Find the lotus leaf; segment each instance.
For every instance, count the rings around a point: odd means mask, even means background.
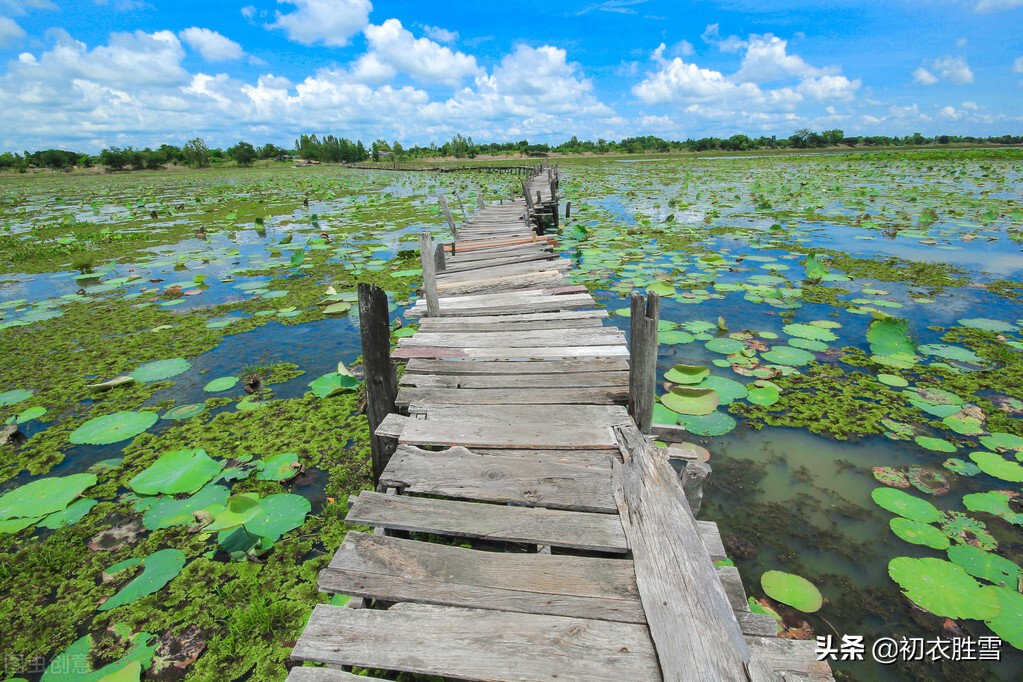
[[[987,580],[997,585],[1015,587],[1018,581],[1023,575],[1023,570],[1015,563],[1001,556],[970,545],[956,545],[948,548],[947,553],[949,560],[961,567],[973,576]]]
[[[151,412],[139,412],[121,411],[112,414],[94,418],[87,421],[70,434],[69,439],[71,443],[78,444],[103,445],[131,439],[150,428],[158,419],[158,414]]]
[[[239,382],[239,377],[229,376],[227,377],[223,377],[212,380],[205,385],[203,390],[207,392],[219,392],[231,389],[233,387]]]
[[[884,317],[873,321],[869,324],[866,336],[874,360],[886,365],[905,368],[912,367],[918,359],[915,353],[915,346],[908,335],[908,320],[892,317]]]
[[[739,340],[731,338],[723,337],[721,338],[715,338],[705,343],[705,347],[712,352],[728,355],[740,352],[746,348],[746,344]]]
[[[209,531],[233,529],[246,523],[260,513],[260,508],[258,494],[254,493],[244,493],[236,495],[232,495],[228,500],[224,508],[215,512],[213,522],[205,528]]]
[[[943,519],[941,523],[941,529],[948,537],[957,543],[970,545],[991,551],[998,546],[997,542],[984,523],[961,512],[947,510],[942,513]]]
[[[709,368],[702,366],[694,366],[682,364],[677,364],[664,375],[665,379],[670,382],[675,384],[686,385],[698,384],[709,375]]]
[[[955,458],[948,458],[943,464],[944,467],[955,473],[960,475],[971,476],[981,473],[981,469],[971,462],[967,462],[961,459]]]
[[[726,405],[731,403],[737,399],[743,399],[747,397],[747,389],[745,385],[737,381],[723,377],[713,376],[708,376],[697,388],[707,388],[715,390],[719,394],[721,404]]]
[[[224,463],[211,459],[203,449],[183,449],[163,454],[149,467],[131,479],[128,485],[136,492],[147,495],[189,493],[194,493],[200,489],[221,471]]]
[[[706,436],[721,436],[733,430],[737,425],[735,419],[729,414],[719,411],[715,411],[707,415],[698,416],[692,415],[679,415],[677,421],[685,430],[697,435]]]
[[[773,570],[764,573],[761,578],[761,584],[766,594],[776,600],[806,613],[812,613],[817,611],[821,608],[823,601],[822,595],[814,585],[803,577],[781,571]]]
[[[656,281],[647,287],[647,292],[651,294],[655,294],[659,296],[671,296],[675,294],[675,288],[666,282],[662,281]]]
[[[350,375],[343,375],[337,372],[332,372],[319,377],[310,383],[309,385],[314,395],[321,398],[326,398],[341,392],[356,389],[359,384],[358,379]]]
[[[98,504],[97,500],[91,499],[79,499],[65,509],[53,513],[46,517],[38,523],[39,526],[51,529],[55,529],[72,525],[82,520],[93,507]]]
[[[29,421],[37,419],[47,413],[47,408],[39,406],[34,406],[19,414],[16,419],[16,424],[23,424]]]
[[[681,324],[681,327],[692,334],[699,334],[708,332],[717,328],[715,324],[713,323],[700,320],[691,320]]]
[[[269,496],[260,501],[259,505],[260,513],[244,524],[247,530],[271,542],[276,542],[283,534],[300,526],[304,523],[306,515],[311,511],[311,505],[308,499],[299,495],[288,493],[283,493]]]
[[[1017,483],[1023,482],[1023,465],[1013,461],[1007,460],[997,453],[985,452],[975,452],[970,454],[970,457],[984,473],[1006,481]]]
[[[155,530],[192,522],[194,513],[203,510],[210,511],[213,507],[226,505],[229,495],[229,491],[226,487],[218,485],[207,485],[190,497],[180,500],[169,497],[160,498],[151,504],[143,516],[143,525],[150,530]]]
[[[981,620],[992,618],[1000,612],[1000,604],[996,588],[992,586],[981,587],[963,568],[944,560],[931,558],[896,557],[889,562],[889,574],[903,589],[908,598],[922,608],[936,615],[951,618],[969,618]]]
[[[925,546],[940,550],[948,548],[950,544],[949,539],[936,527],[923,523],[899,517],[895,517],[890,520],[889,524],[892,531],[899,537],[908,542]]]
[[[190,404],[177,406],[164,413],[161,418],[167,420],[185,420],[198,415],[206,408],[204,403]]]
[[[180,573],[186,562],[185,556],[179,549],[170,548],[156,551],[143,560],[143,572],[98,608],[101,611],[106,611],[135,601],[159,590]]]
[[[889,467],[873,466],[872,473],[877,481],[887,486],[902,489],[908,488],[910,483],[906,474],[900,470]]]
[[[1017,325],[1002,321],[985,318],[968,318],[957,320],[958,324],[975,329],[999,333],[1012,332],[1018,329]]]
[[[995,491],[990,491],[982,493],[974,493],[963,496],[963,504],[969,511],[984,512],[998,516],[1011,523],[1018,525],[1023,525],[1023,513],[1014,512],[1009,506],[1009,495],[1003,492]]]
[[[813,353],[800,349],[782,345],[773,347],[770,351],[761,354],[764,360],[773,364],[797,367],[805,365],[815,359]]]
[[[986,447],[993,450],[1003,451],[1008,450],[1023,451],[1023,437],[1012,434],[996,432],[993,432],[985,436],[981,437],[980,441]]]
[[[973,352],[963,347],[944,344],[927,344],[919,347],[918,351],[925,354],[970,364],[975,364],[979,365],[984,364],[984,360]]]
[[[908,479],[916,489],[922,492],[934,495],[943,495],[948,493],[950,489],[950,485],[947,477],[939,471],[919,466],[911,466],[907,473]]]
[[[981,420],[975,417],[957,413],[943,419],[943,424],[956,433],[963,435],[976,435],[984,432]]]
[[[257,472],[257,479],[264,480],[282,481],[295,477],[300,471],[300,467],[297,453],[279,453],[256,463]]]
[[[677,422],[679,415],[668,408],[659,402],[656,402],[653,407],[652,424],[663,424],[672,425],[677,424]]]
[[[888,386],[900,388],[908,386],[908,381],[901,376],[884,373],[877,374],[877,380]]]
[[[986,621],[989,628],[1001,639],[1018,649],[1023,649],[1023,595],[1016,590],[1009,587],[1001,587],[996,589],[1000,605],[1000,611],[997,616]]]
[[[801,338],[792,338],[789,342],[790,347],[806,350],[813,352],[825,352],[830,348],[827,344],[819,341],[815,341]]]
[[[668,345],[684,345],[692,342],[695,340],[693,336],[685,331],[675,330],[663,331],[658,333],[658,343]]]
[[[831,331],[820,327],[816,325],[808,324],[795,323],[785,325],[782,330],[790,336],[811,340],[820,341],[835,341],[838,337]]]
[[[155,635],[143,632],[130,636],[131,648],[120,659],[94,671],[87,671],[92,639],[91,635],[86,635],[77,640],[52,660],[40,679],[42,682],[138,682],[141,671],[149,668],[160,642]],[[112,629],[123,639],[128,639],[127,633],[119,631],[119,626],[115,625]]]
[[[27,518],[36,519],[63,510],[86,489],[96,484],[97,478],[95,474],[81,473],[62,477],[48,477],[29,482],[0,496],[0,520]]]
[[[671,391],[661,396],[660,400],[667,407],[677,413],[689,415],[706,415],[714,412],[720,402],[720,398],[717,392],[708,388],[690,388],[679,386],[674,386]]]
[[[874,489],[871,494],[873,501],[881,507],[905,518],[923,523],[932,523],[943,519],[942,513],[929,501],[916,497],[895,488],[883,487]]]
[[[188,361],[182,358],[176,358],[174,359],[157,361],[145,363],[129,374],[133,378],[137,381],[142,382],[149,382],[158,381],[174,377],[179,375],[190,369],[191,365]]]
[[[349,302],[341,302],[337,303],[334,303],[327,306],[323,309],[324,314],[332,315],[335,314],[341,314],[349,312],[353,306],[353,304]]]
[[[24,389],[16,389],[0,393],[0,407],[11,405],[21,402],[28,399],[33,395],[32,391]]]
[[[937,452],[954,453],[957,449],[955,445],[946,440],[932,437],[922,436],[916,436],[914,439],[917,444],[926,449]]]
[[[812,282],[820,281],[824,276],[828,274],[827,270],[819,261],[816,254],[811,253],[806,258],[804,262],[805,274],[805,280]]]

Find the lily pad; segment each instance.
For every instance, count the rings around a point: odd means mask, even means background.
[[[206,408],[204,403],[190,404],[177,406],[165,412],[161,418],[167,420],[186,420],[198,415]]]
[[[179,549],[170,548],[156,551],[143,560],[143,572],[99,607],[99,611],[107,611],[132,602],[158,591],[179,574],[186,562],[185,556]]]
[[[19,425],[37,419],[47,413],[47,408],[39,406],[34,406],[17,415],[15,422]]]
[[[973,352],[968,349],[962,347],[945,344],[927,344],[919,347],[918,351],[925,354],[969,364],[973,364],[980,365],[984,364],[984,360]]]
[[[195,513],[202,510],[211,511],[215,508],[226,504],[230,493],[226,487],[219,485],[207,485],[190,497],[179,500],[172,497],[165,497],[153,502],[145,512],[143,516],[143,524],[147,529],[152,530],[187,524],[193,522]]]
[[[785,325],[782,330],[790,336],[817,341],[827,342],[836,341],[838,337],[831,331],[812,324],[793,323]]]
[[[776,600],[806,613],[812,613],[817,611],[821,608],[823,601],[822,595],[814,585],[803,577],[781,571],[773,570],[764,573],[761,578],[761,584],[766,594]]]
[[[1000,604],[1000,610],[997,616],[986,621],[989,628],[1004,641],[1019,649],[1023,649],[1023,595],[1016,590],[1008,587],[996,588]]]
[[[86,489],[96,484],[97,476],[86,472],[63,477],[48,477],[29,482],[0,496],[0,520],[21,518],[39,518],[63,510]]]
[[[902,588],[906,596],[918,606],[936,615],[949,618],[966,618],[984,620],[995,617],[1000,612],[1000,604],[995,586],[982,587],[962,568],[948,561],[932,558],[896,557],[889,562],[889,574]]]
[[[889,524],[892,531],[899,537],[908,542],[925,546],[940,550],[950,547],[950,541],[947,536],[935,527],[927,524],[899,517],[895,517],[890,520]]]
[[[869,324],[866,336],[872,354],[872,359],[884,365],[901,368],[911,368],[917,361],[916,348],[908,334],[908,320],[892,317],[884,317],[873,321]]]
[[[682,364],[677,364],[663,376],[666,380],[672,383],[682,385],[689,385],[698,384],[709,375],[709,368],[702,366],[694,366]]]
[[[1023,451],[1023,437],[1012,434],[996,432],[993,432],[985,436],[981,437],[980,441],[986,447],[993,450],[1003,451],[1008,450]]]
[[[282,481],[292,478],[297,475],[300,471],[299,459],[297,453],[281,453],[259,461],[255,464],[258,471],[256,479],[265,480]]]
[[[887,486],[902,489],[908,488],[910,484],[909,480],[905,472],[890,467],[874,466],[871,471],[877,481]]]
[[[163,360],[145,363],[129,374],[133,378],[139,382],[150,382],[163,380],[177,376],[187,371],[191,366],[189,362],[182,358],[174,358],[176,359]]]
[[[65,509],[53,513],[43,519],[38,525],[45,528],[54,529],[72,525],[82,520],[87,514],[98,502],[96,499],[79,499]]]
[[[895,387],[899,388],[908,386],[909,382],[901,376],[885,373],[878,373],[877,378],[881,383],[891,387]]]
[[[987,580],[997,585],[1015,587],[1019,578],[1023,577],[1023,569],[1013,562],[999,555],[968,545],[956,545],[948,548],[947,553],[949,560],[961,567],[973,576]]]
[[[914,439],[917,444],[926,449],[937,452],[950,453],[954,453],[957,449],[955,445],[946,440],[932,437],[922,436],[916,436]]]
[[[359,384],[358,379],[350,375],[341,374],[337,372],[330,372],[308,383],[314,395],[321,398],[326,398],[341,392],[356,389]]]
[[[970,511],[990,513],[1016,525],[1023,525],[1023,513],[1014,512],[1009,505],[1009,495],[1003,492],[995,491],[990,491],[982,493],[974,493],[963,496],[963,505]]]
[[[147,430],[158,421],[158,414],[151,412],[138,412],[122,411],[88,420],[69,435],[70,442],[76,444],[105,445],[131,439]]]
[[[797,367],[806,365],[815,359],[813,353],[800,349],[789,346],[782,345],[773,347],[770,351],[764,352],[761,356],[764,360],[773,364]]]
[[[697,388],[707,388],[715,390],[719,394],[721,404],[726,405],[732,403],[734,400],[746,398],[748,393],[746,385],[732,379],[716,376],[708,376]]]
[[[911,466],[907,473],[908,480],[916,489],[928,494],[935,495],[943,495],[948,493],[950,489],[950,484],[947,477],[939,471],[919,466]]]
[[[239,377],[229,376],[227,377],[223,377],[212,380],[205,385],[203,390],[206,392],[219,392],[231,389],[239,382]]]
[[[308,499],[302,496],[290,493],[270,495],[259,502],[260,513],[245,525],[247,530],[261,537],[274,542],[280,538],[283,534],[300,526],[304,523],[306,515],[311,511],[311,505]]]
[[[691,343],[696,339],[692,335],[684,331],[676,330],[670,330],[668,331],[662,331],[658,333],[658,343],[666,345],[683,345]]]
[[[705,343],[705,347],[712,352],[728,355],[740,352],[746,348],[746,344],[736,339],[724,337],[720,338],[715,338]]]
[[[136,492],[147,495],[164,494],[193,493],[200,489],[221,471],[224,463],[211,459],[203,449],[183,449],[166,453],[160,456],[155,463],[131,479],[128,484]]]
[[[986,318],[968,318],[966,319],[960,319],[956,322],[963,326],[975,329],[999,333],[1012,332],[1018,329],[1017,325],[1003,321]]]
[[[0,407],[11,405],[21,402],[28,399],[33,395],[32,391],[24,389],[15,389],[1,393],[0,394]]]
[[[984,473],[1003,480],[1016,483],[1023,483],[1023,466],[1017,462],[1008,460],[996,453],[986,452],[975,452],[970,454],[970,457]]]
[[[720,398],[717,392],[708,388],[690,388],[679,386],[674,386],[671,391],[661,396],[660,401],[670,409],[680,414],[691,415],[707,415],[715,411],[720,403]]]
[[[730,415],[719,410],[706,415],[699,416],[693,415],[679,415],[677,421],[685,430],[697,435],[706,436],[721,436],[733,430],[737,424],[736,420]]]
[[[943,464],[944,467],[957,474],[967,476],[973,476],[981,473],[981,469],[971,462],[967,462],[958,458],[948,458]]]
[[[881,507],[905,518],[923,523],[932,523],[943,519],[942,513],[929,501],[913,496],[898,489],[889,487],[874,488],[871,494],[873,501]]]

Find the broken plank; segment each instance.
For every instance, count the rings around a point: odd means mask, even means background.
[[[334,668],[313,667],[307,666],[300,666],[292,668],[286,682],[362,682],[375,680],[379,680],[379,678],[361,676],[338,669]]]
[[[358,497],[350,497],[346,522],[409,531],[472,538],[483,538],[491,541],[524,543],[623,554],[628,550],[621,522],[616,515],[434,499],[363,491]]]
[[[492,552],[362,533],[352,531],[319,577],[319,589],[329,593],[354,595],[372,599],[482,608],[495,610],[579,617],[626,622],[645,623],[631,562],[626,560],[559,555]]]
[[[443,451],[430,452],[408,445],[400,445],[380,480],[383,486],[399,488],[400,492],[498,503],[605,513],[617,512],[611,487],[610,472],[572,465],[549,462],[538,463],[519,458],[477,454],[463,447],[452,447]]]
[[[593,682],[653,682],[661,679],[656,656],[644,625],[546,615],[403,603],[386,610],[340,608],[321,604],[316,606],[292,654],[296,659],[494,682],[533,682],[563,675]]]
[[[779,682],[785,680],[797,680],[801,682],[834,682],[829,663],[818,660],[816,641],[785,639],[774,637],[754,637],[746,636],[746,640],[751,652],[749,670],[751,682]]]
[[[380,423],[375,431],[375,435],[381,437],[396,439],[400,436],[409,420],[409,417],[390,412]]]

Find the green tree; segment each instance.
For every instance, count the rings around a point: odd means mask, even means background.
[[[205,142],[202,138],[196,137],[185,144],[183,150],[184,161],[187,166],[194,168],[202,168],[209,167],[210,163],[210,151]]]
[[[245,141],[241,141],[227,150],[228,155],[240,166],[251,166],[257,155],[257,153],[253,145]]]

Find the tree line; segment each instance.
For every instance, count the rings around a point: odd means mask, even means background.
[[[473,158],[482,155],[508,155],[547,156],[551,154],[578,154],[651,153],[720,151],[737,152],[771,149],[799,149],[885,147],[960,144],[1022,145],[1023,135],[1006,135],[985,137],[945,135],[927,137],[918,132],[905,136],[848,136],[840,129],[817,132],[801,128],[788,137],[733,135],[727,138],[711,137],[681,140],[666,140],[656,136],[631,137],[620,140],[581,140],[576,136],[558,145],[521,141],[478,143],[459,133],[442,144],[404,146],[398,141],[375,140],[368,147],[361,141],[327,135],[321,138],[314,134],[302,134],[289,150],[269,142],[259,147],[243,140],[225,149],[211,148],[200,138],[194,138],[180,147],[164,144],[157,148],[109,147],[94,155],[58,149],[19,153],[0,152],[0,170],[26,171],[31,168],[62,170],[103,166],[108,170],[154,170],[173,165],[201,168],[232,163],[241,166],[250,166],[257,161],[291,161],[297,158],[324,163],[354,163],[366,161],[410,160],[438,157]]]

